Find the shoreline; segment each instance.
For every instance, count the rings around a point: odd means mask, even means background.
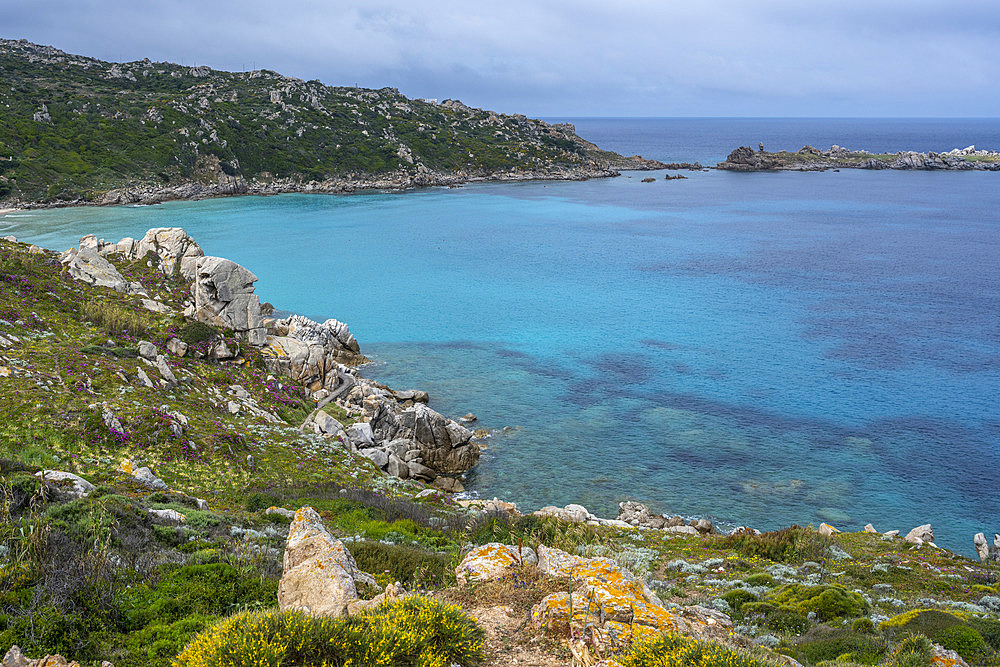
[[[168,187],[147,186],[112,188],[93,200],[78,199],[49,202],[35,201],[15,202],[11,208],[0,209],[0,215],[14,211],[62,208],[81,206],[151,205],[173,201],[191,201],[240,196],[270,196],[282,194],[319,194],[342,195],[371,192],[399,192],[436,187],[460,187],[467,184],[498,182],[577,181],[621,177],[621,171],[651,171],[663,169],[667,166],[657,161],[635,156],[616,160],[605,165],[595,164],[556,168],[550,171],[515,171],[488,173],[448,172],[396,172],[377,177],[351,176],[321,181],[302,182],[291,179],[280,179],[264,181],[220,177],[218,182],[191,181]]]
[[[1000,171],[1000,152],[977,150],[972,146],[941,153],[932,152],[901,151],[894,153],[876,153],[866,150],[851,150],[835,145],[823,152],[808,144],[795,152],[784,151],[772,152],[765,151],[761,142],[757,151],[748,146],[741,146],[731,152],[724,161],[717,164],[715,169],[742,172],[779,171],[820,171],[846,169],[877,170],[946,171]]]

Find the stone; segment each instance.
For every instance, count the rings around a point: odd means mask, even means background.
[[[148,509],[147,514],[160,522],[172,525],[180,525],[186,522],[186,517],[181,513],[176,510],[170,509]]]
[[[334,539],[326,529],[317,512],[312,507],[303,507],[297,511],[290,526],[283,559],[284,572],[279,584],[278,601],[280,611],[301,610],[311,614],[326,616],[340,616],[346,614],[349,604],[359,599],[357,588],[358,584],[375,586],[374,577],[360,570],[350,553],[341,541]]]
[[[619,503],[619,510],[617,519],[631,526],[640,526],[648,528],[659,529],[664,527],[668,523],[662,516],[651,513],[647,506],[631,500]]]
[[[390,475],[403,479],[409,478],[409,469],[407,463],[402,460],[394,454],[390,454],[387,461],[386,472]]]
[[[967,662],[956,651],[947,649],[937,644],[933,644],[933,649],[931,661],[931,667],[969,667]]]
[[[165,482],[156,477],[152,472],[149,467],[140,467],[132,473],[133,477],[140,483],[153,490],[167,490],[168,488]]]
[[[344,433],[344,428],[341,423],[323,410],[318,410],[312,419],[322,433],[335,436]]]
[[[138,341],[137,346],[139,356],[148,360],[155,360],[157,356],[157,348],[153,343],[146,341]]]
[[[700,518],[702,519],[698,519],[694,526],[699,533],[704,534],[712,534],[714,531],[714,527],[711,521],[705,518]]]
[[[459,479],[446,476],[436,476],[432,482],[432,485],[436,488],[452,493],[462,493],[465,489],[464,484]]]
[[[564,521],[574,523],[581,523],[597,518],[592,516],[585,507],[577,504],[571,504],[563,508],[552,506],[546,506],[532,513],[534,516],[551,517]]]
[[[907,542],[916,544],[931,543],[934,541],[934,536],[931,524],[926,524],[913,528],[904,538]]]
[[[616,640],[631,640],[634,631],[652,634],[667,632],[691,632],[691,624],[665,609],[662,602],[642,581],[610,559],[604,558],[585,558],[569,554],[560,550],[540,545],[537,553],[539,570],[544,574],[556,577],[569,577],[573,582],[573,593],[557,593],[546,597],[532,609],[532,619],[535,626],[553,629],[568,629],[571,603],[574,626],[583,627],[590,623],[603,627],[604,633]]]
[[[306,386],[313,392],[325,387],[336,397],[350,389],[354,384],[354,379],[341,364],[355,364],[365,361],[357,342],[344,323],[334,319],[319,323],[298,314],[276,322],[270,327],[274,335],[268,337],[264,353],[266,366],[270,372],[287,376]]]
[[[678,533],[694,535],[700,535],[699,531],[695,527],[687,525],[677,525],[673,526],[665,527],[662,529],[666,532]]]
[[[167,343],[167,348],[170,353],[180,357],[184,357],[189,347],[187,343],[178,338],[171,338]]]
[[[143,307],[152,312],[159,313],[165,313],[170,312],[171,309],[160,301],[144,298],[141,301]]]
[[[867,523],[864,528],[864,532],[869,533],[878,533],[878,532],[871,523]]]
[[[140,284],[127,281],[109,261],[98,254],[93,248],[87,247],[68,250],[60,256],[60,261],[66,268],[68,275],[73,279],[91,286],[105,287],[118,292],[136,294],[147,296]]]
[[[66,494],[75,498],[87,497],[95,488],[93,484],[75,474],[69,472],[50,470],[44,470],[34,474],[44,482],[51,482],[56,483],[61,491]]]
[[[347,427],[345,431],[349,440],[354,447],[358,449],[362,449],[367,448],[374,444],[374,438],[371,426],[367,423],[354,423]]]
[[[226,404],[226,408],[228,413],[234,415],[238,414],[240,411],[240,404],[235,401],[229,400]]]
[[[244,337],[253,345],[262,346],[266,339],[266,331],[263,326],[259,299],[254,293],[253,283],[257,282],[257,277],[247,269],[230,260],[218,257],[203,256],[197,259],[193,290],[195,301],[194,320],[234,330],[239,336]]]
[[[425,403],[425,404],[429,402],[429,396],[426,391],[414,390],[394,390],[390,393],[400,402]]]
[[[898,537],[900,532],[899,530],[892,530],[884,533],[883,532],[883,536],[891,538]]]
[[[477,416],[470,412],[460,418],[459,417],[459,421],[466,423],[471,423],[477,421]]]
[[[142,368],[137,368],[137,377],[141,385],[148,388],[152,388],[156,386],[155,385]]]
[[[167,364],[166,359],[163,355],[157,355],[156,360],[156,367],[164,381],[166,381],[168,385],[173,386],[177,385],[177,379]]]
[[[295,512],[289,509],[274,506],[267,508],[264,512],[265,515],[279,515],[291,519],[295,519]]]
[[[989,545],[984,533],[980,532],[974,536],[974,546],[981,562],[985,562],[989,556]]]
[[[69,661],[61,655],[57,654],[47,655],[38,659],[31,659],[24,655],[20,648],[14,644],[0,662],[0,667],[81,667],[77,661]],[[100,667],[115,667],[112,663],[103,660]]]
[[[823,522],[820,526],[818,531],[820,535],[827,537],[831,537],[833,534],[841,532],[839,530],[831,525]]]
[[[415,461],[410,461],[406,463],[410,476],[419,479],[430,481],[434,480],[437,474],[434,470],[422,464]]]
[[[498,579],[504,577],[510,569],[525,564],[537,562],[537,557],[534,551],[528,547],[521,547],[506,545],[498,543],[491,543],[471,549],[464,557],[456,569],[456,579],[459,587],[463,587],[469,584]]]
[[[374,462],[377,467],[383,468],[388,464],[389,456],[385,451],[375,448],[360,450],[359,453]]]

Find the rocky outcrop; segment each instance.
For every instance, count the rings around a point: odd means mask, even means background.
[[[914,528],[904,537],[905,541],[911,543],[920,545],[925,543],[933,545],[934,541],[934,534],[931,524],[925,524]]]
[[[976,150],[974,146],[963,149],[956,149],[944,153],[903,151],[892,154],[876,154],[866,150],[850,150],[834,144],[829,150],[821,151],[811,146],[805,146],[796,152],[783,151],[774,153],[754,150],[744,145],[731,152],[725,161],[717,165],[718,169],[738,171],[789,170],[802,171],[817,171],[843,168],[913,170],[977,170],[1000,171],[1000,152]]]
[[[519,547],[497,543],[491,543],[471,549],[456,568],[456,577],[459,588],[470,584],[503,578],[511,568],[525,565],[535,564],[539,561],[533,549],[523,546]]]
[[[267,337],[264,351],[265,363],[271,372],[289,377],[313,391],[328,390],[326,396],[339,396],[353,386],[353,379],[345,364],[357,364],[366,361],[355,338],[351,334],[347,325],[334,319],[329,319],[321,324],[299,314],[270,324],[269,329],[273,335]]]
[[[247,269],[230,260],[218,257],[203,256],[197,259],[193,289],[194,301],[193,319],[232,330],[238,335],[247,339],[251,344],[259,346],[265,344],[266,337],[259,299],[254,293],[253,283],[257,282],[257,277]]]
[[[572,591],[550,594],[532,609],[532,623],[566,636],[571,628],[580,634],[588,627],[599,628],[601,641],[617,645],[626,645],[633,640],[665,632],[680,632],[708,639],[728,639],[733,627],[729,618],[720,612],[698,607],[685,608],[686,615],[667,610],[657,595],[629,571],[608,558],[585,558],[541,545],[538,549],[538,568],[544,575],[569,578]]]
[[[93,484],[75,474],[69,472],[50,470],[44,470],[34,474],[41,480],[56,487],[60,493],[71,498],[83,498],[90,494],[95,488]]]
[[[125,238],[117,243],[107,243],[102,240],[94,239],[96,248],[101,255],[119,255],[128,260],[136,260],[146,257],[152,252],[159,261],[159,268],[165,275],[179,275],[188,280],[194,280],[198,258],[204,256],[202,248],[181,228],[172,227],[170,228],[154,228],[147,231],[143,238],[137,241],[131,238]]]
[[[72,248],[64,252],[60,257],[60,262],[64,265],[69,276],[73,279],[92,286],[106,287],[118,292],[129,294],[147,295],[140,283],[127,281],[117,269],[106,259],[99,254],[95,248],[83,244],[85,237],[81,241],[81,245],[78,249]]]
[[[0,667],[80,667],[80,663],[76,661],[69,661],[61,655],[57,654],[49,655],[34,660],[26,657],[18,646],[14,645],[5,655],[3,659],[0,663]],[[107,661],[101,661],[101,667],[114,667],[113,664]]]
[[[326,529],[318,513],[312,507],[303,507],[297,511],[290,526],[283,559],[284,572],[279,584],[278,601],[280,610],[301,610],[311,614],[327,616],[341,616],[349,613],[349,607],[356,608],[359,600],[358,585],[375,586],[374,577],[360,570],[351,554],[340,540],[336,540]]]
[[[356,378],[356,385],[348,391],[341,402],[350,411],[361,414],[368,427],[362,431],[348,432],[351,446],[397,477],[414,478],[433,483],[440,488],[451,491],[461,490],[461,483],[454,477],[474,467],[480,455],[480,447],[471,440],[473,435],[470,430],[421,403],[414,403],[405,408],[389,389],[365,378]]]
[[[994,534],[992,545],[988,544],[987,539],[984,533],[979,533],[974,536],[974,545],[981,562],[996,562],[1000,563],[1000,534]]]

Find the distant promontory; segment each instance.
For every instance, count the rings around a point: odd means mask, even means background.
[[[143,203],[239,194],[274,194],[282,192],[347,192],[367,188],[395,189],[426,185],[447,185],[480,180],[575,179],[617,175],[617,169],[662,169],[661,163],[603,150],[577,136],[572,124],[551,124],[518,114],[509,115],[470,107],[458,101],[409,99],[393,88],[336,87],[261,70],[231,72],[146,60],[123,63],[106,62],[19,40],[0,40],[0,195],[0,207]]]
[[[771,170],[816,171],[846,168],[860,169],[933,170],[967,170],[1000,171],[1000,152],[978,150],[973,146],[941,153],[905,151],[894,153],[875,153],[865,150],[850,150],[837,145],[823,151],[808,145],[795,152],[766,152],[760,144],[758,151],[746,146],[740,147],[731,152],[725,161],[718,164],[717,169],[736,171],[764,171]]]

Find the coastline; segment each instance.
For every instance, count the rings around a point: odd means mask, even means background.
[[[23,210],[73,207],[78,206],[109,206],[133,204],[151,205],[171,201],[191,201],[244,195],[265,196],[294,193],[340,195],[371,191],[385,191],[396,192],[433,187],[459,187],[465,184],[491,182],[574,181],[620,177],[622,171],[649,171],[663,169],[669,165],[632,155],[604,163],[528,171],[482,172],[395,172],[379,176],[349,176],[319,181],[304,182],[293,179],[248,180],[221,175],[216,182],[190,181],[169,187],[149,186],[127,186],[109,190],[92,200],[79,199],[48,202],[33,201],[17,202],[15,207],[0,210],[0,214]]]

